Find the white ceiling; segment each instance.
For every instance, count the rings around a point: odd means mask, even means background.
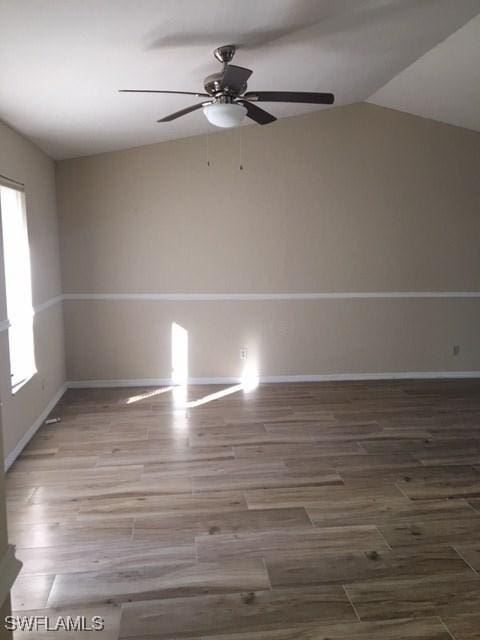
[[[204,77],[220,68],[211,53],[217,45],[233,42],[242,45],[234,61],[255,71],[248,85],[251,90],[281,90],[334,91],[338,105],[362,101],[480,12],[480,0],[0,0],[0,118],[35,141],[53,157],[62,158],[90,154],[203,133],[207,124],[200,110],[169,124],[156,124],[158,118],[196,102],[194,97],[117,93],[118,88],[201,90]],[[318,108],[304,105],[263,105],[281,118]]]
[[[455,125],[480,131],[480,16],[478,16],[423,56],[412,65],[403,71],[370,98],[369,102]]]

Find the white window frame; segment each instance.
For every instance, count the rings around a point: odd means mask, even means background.
[[[8,181],[0,180],[0,206],[1,236],[3,251],[3,263],[5,275],[5,288],[9,328],[8,328],[11,389],[13,395],[24,386],[37,372],[35,360],[32,295],[32,288],[29,239],[24,189],[16,184]],[[6,218],[9,214],[5,207],[2,208],[2,199],[17,197],[16,212],[20,210],[22,218],[9,225]],[[18,243],[14,250],[10,244],[14,241]]]

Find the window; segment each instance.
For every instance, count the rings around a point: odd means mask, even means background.
[[[13,393],[17,390],[36,373],[34,350],[33,319],[30,255],[24,193],[18,189],[0,185],[0,205],[2,229],[5,276],[7,311],[9,323],[9,344],[11,383]]]

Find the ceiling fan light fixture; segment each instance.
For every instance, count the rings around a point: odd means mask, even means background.
[[[203,111],[207,119],[212,125],[223,128],[230,128],[239,126],[247,113],[246,107],[237,103],[223,103],[217,102],[203,107]]]

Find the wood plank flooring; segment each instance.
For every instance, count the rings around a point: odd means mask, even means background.
[[[480,640],[480,380],[265,384],[250,392],[238,391],[216,399],[206,398],[222,387],[189,387],[187,401],[203,401],[189,408],[169,389],[69,390],[52,413],[63,421],[42,427],[7,475],[9,534],[24,565],[12,595],[16,615],[102,616],[105,620],[104,640],[354,640]],[[39,632],[34,637],[71,640],[71,632]],[[15,640],[31,638],[31,632],[16,632]]]

